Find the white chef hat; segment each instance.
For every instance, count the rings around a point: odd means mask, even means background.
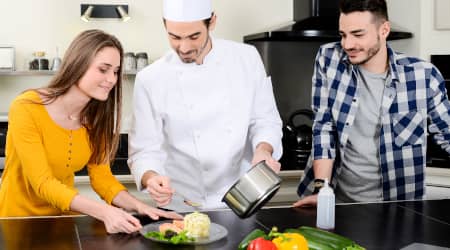
[[[171,21],[186,22],[197,21],[206,19],[210,18],[212,13],[211,0],[163,0],[163,17],[167,20]]]

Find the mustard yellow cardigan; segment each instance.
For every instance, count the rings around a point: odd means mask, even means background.
[[[40,101],[39,95],[34,91],[28,91],[18,96],[12,103],[9,112],[9,120],[7,137],[5,166],[0,185],[0,217],[17,216],[61,215],[69,212],[71,201],[78,192],[74,186],[74,172],[78,171],[87,165],[91,186],[101,198],[110,204],[115,196],[121,191],[127,189],[112,175],[109,164],[100,165],[92,164],[87,164],[91,154],[87,131],[84,127],[76,130],[69,130],[61,127],[52,120],[44,105],[34,104],[28,100]]]

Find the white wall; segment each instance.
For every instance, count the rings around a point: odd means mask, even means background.
[[[420,3],[422,0],[387,0],[388,8],[388,13],[392,28],[397,30],[406,31],[413,33],[413,39],[398,40],[389,42],[392,47],[397,51],[413,56],[419,57],[420,55],[421,31],[420,26],[421,20]],[[423,0],[430,3],[432,0]]]
[[[450,30],[437,30],[434,28],[435,14],[434,16],[435,6],[435,0],[421,0],[421,21],[420,25],[421,33],[421,40],[420,53],[422,58],[429,59],[430,54],[450,54]],[[447,18],[450,18],[450,10],[449,8]]]
[[[148,52],[151,61],[157,59],[169,48],[161,19],[161,0],[132,0],[128,2],[131,20],[125,23],[115,20],[105,20],[86,23],[80,20],[80,3],[107,4],[119,4],[125,1],[112,0],[108,1],[104,0],[67,1],[55,0],[0,0],[0,6],[7,7],[0,17],[0,45],[13,45],[16,49],[16,67],[20,70],[27,69],[27,61],[32,58],[32,52],[42,50],[48,52],[47,59],[53,59],[57,45],[61,56],[73,38],[82,30],[94,28],[99,28],[116,35],[122,42],[126,51],[139,52]],[[244,35],[269,30],[273,27],[281,26],[291,21],[293,0],[213,0],[213,5],[218,17],[218,25],[212,35],[241,42]],[[450,31],[439,31],[434,29],[434,0],[388,0],[390,19],[395,26],[414,33],[414,38],[410,39],[391,42],[392,46],[397,50],[429,60],[429,54],[450,54]],[[47,83],[49,76],[31,77],[10,77],[0,76],[0,112],[7,111],[10,102],[15,95],[27,88],[38,87]],[[130,105],[133,77],[125,87],[125,113],[130,111]]]
[[[32,58],[32,51],[46,51],[48,60],[56,56],[56,47],[59,47],[59,56],[62,57],[63,53],[73,38],[81,31],[94,28],[102,29],[117,36],[121,41],[126,51],[137,52],[148,52],[151,62],[165,53],[169,48],[162,21],[162,0],[129,0],[129,13],[132,18],[129,22],[124,23],[117,20],[98,20],[87,23],[80,19],[80,3],[105,4],[121,4],[125,1],[109,0],[87,0],[83,1],[49,0],[0,0],[0,6],[7,7],[0,17],[0,45],[14,45],[16,50],[16,69],[21,70],[26,70],[28,61]],[[213,7],[218,17],[217,29],[213,32],[214,36],[242,42],[242,36],[249,34],[267,30],[272,27],[287,23],[292,19],[292,0],[275,1],[271,0],[213,0]],[[0,112],[6,112],[12,99],[19,93],[25,89],[38,87],[46,84],[51,76],[28,77],[0,76]],[[130,108],[133,76],[124,87],[124,114],[131,112]]]
[[[167,37],[163,29],[161,10],[162,0],[129,0],[129,13],[132,18],[129,22],[124,23],[117,20],[107,20],[93,21],[89,23],[83,22],[80,18],[80,3],[107,4],[119,4],[125,1],[112,0],[108,1],[104,0],[65,1],[57,0],[0,0],[3,11],[0,17],[0,44],[8,44],[16,46],[17,69],[24,69],[26,59],[31,57],[33,51],[42,50],[48,52],[48,58],[54,57],[57,45],[62,52],[67,48],[71,40],[82,30],[94,28],[99,28],[116,35],[122,42],[126,51],[136,52],[141,51],[149,53],[151,60],[160,57],[168,48]],[[275,1],[271,0],[213,0],[213,6],[218,16],[218,25],[214,35],[241,42],[244,35],[267,29],[272,26],[292,20],[292,0]]]

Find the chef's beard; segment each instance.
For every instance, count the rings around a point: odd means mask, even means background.
[[[180,59],[185,63],[193,63],[204,51],[208,44],[210,38],[208,33],[207,38],[203,46],[198,50],[194,49],[195,50],[191,50],[186,53],[182,53],[181,51],[177,49],[177,54],[178,54]],[[192,54],[193,56],[185,58],[181,55],[190,55]]]
[[[368,49],[367,48],[366,58],[363,59],[359,61],[349,61],[354,65],[362,65],[366,63],[371,59],[379,52],[381,47],[380,38],[381,37],[377,36],[377,43],[372,47]],[[354,48],[352,48],[345,51],[349,51],[356,50],[360,51],[364,51],[364,49]]]

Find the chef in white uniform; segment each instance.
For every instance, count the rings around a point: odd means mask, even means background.
[[[179,211],[190,211],[183,203],[185,199],[200,204],[202,209],[211,209],[227,207],[221,200],[226,191],[253,165],[263,160],[276,171],[280,171],[280,165],[277,160],[281,157],[282,123],[275,102],[270,78],[267,77],[258,52],[252,46],[211,37],[210,32],[214,29],[216,17],[211,8],[211,0],[164,0],[163,9],[164,23],[172,50],[161,58],[142,70],[137,74],[134,88],[133,121],[129,135],[129,158],[128,163],[139,190],[148,191],[150,195],[159,206]]]

